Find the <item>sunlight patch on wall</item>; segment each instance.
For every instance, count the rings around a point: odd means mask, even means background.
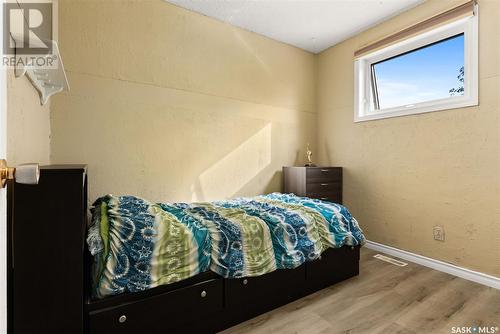
[[[249,53],[253,55],[258,62],[265,70],[268,74],[272,74],[272,72],[270,68],[263,60],[256,51],[254,47],[245,40],[241,33],[234,29],[233,33],[243,46]]]
[[[268,166],[271,162],[271,137],[272,129],[271,122],[255,134],[204,172],[199,177],[199,184],[192,186],[192,201],[214,200],[219,199],[229,198],[233,196],[246,184],[250,181]]]

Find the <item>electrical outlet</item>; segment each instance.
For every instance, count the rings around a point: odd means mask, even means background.
[[[437,225],[433,227],[433,234],[434,240],[443,241],[445,241],[444,227],[440,226]]]

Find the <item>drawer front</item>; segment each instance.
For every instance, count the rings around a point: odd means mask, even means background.
[[[323,181],[325,182],[315,183],[307,183],[306,186],[306,192],[309,193],[321,194],[324,193],[341,192],[342,190],[342,183],[339,181]]]
[[[306,265],[306,274],[307,286],[310,291],[316,291],[351,277],[358,275],[359,271],[359,247],[351,247],[346,246],[339,248],[331,248],[322,253],[321,258],[312,262],[308,262]]]
[[[322,193],[307,193],[307,197],[315,199],[319,199],[323,201],[326,201],[338,204],[342,204],[342,196],[341,192],[324,192]]]
[[[336,182],[342,182],[342,168],[338,167],[323,167],[325,168],[317,167],[312,168],[310,167],[306,169],[306,182],[309,183]]]
[[[90,322],[90,334],[112,334],[145,333],[151,334],[158,333],[195,333],[210,332],[210,328],[215,325],[216,313],[221,312],[223,305],[223,279],[215,279],[134,302],[127,303],[116,307],[93,311],[89,314]],[[192,321],[194,316],[197,321]]]
[[[231,317],[235,323],[248,319],[291,301],[302,296],[305,282],[305,264],[295,269],[281,269],[261,276],[237,279],[226,279],[225,284],[226,306],[227,311],[235,310]]]

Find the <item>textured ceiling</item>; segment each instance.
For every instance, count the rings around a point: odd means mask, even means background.
[[[171,3],[242,28],[300,48],[311,52],[317,53],[350,37],[372,26],[412,7],[423,2],[425,0],[165,0]]]

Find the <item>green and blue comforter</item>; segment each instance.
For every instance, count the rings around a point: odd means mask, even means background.
[[[286,194],[273,193],[268,195],[206,203],[154,203],[132,196],[117,197],[110,195],[99,198],[94,204],[92,210],[92,222],[87,239],[90,251],[95,257],[93,294],[97,298],[128,292],[135,292],[179,281],[209,270],[227,278],[257,276],[279,269],[296,268],[305,262],[317,259],[323,251],[330,247],[354,246],[363,244],[365,239],[357,222],[343,205]]]

